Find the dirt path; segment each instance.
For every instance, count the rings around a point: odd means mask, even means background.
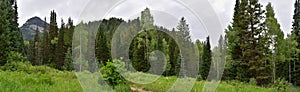
[[[138,88],[137,86],[133,85],[132,87],[131,85],[131,89],[132,91],[143,92],[151,92],[153,91],[148,91],[141,89],[143,88]]]

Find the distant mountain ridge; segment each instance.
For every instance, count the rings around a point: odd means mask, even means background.
[[[36,33],[35,31],[37,28],[38,26],[39,32],[39,33],[41,36],[44,31],[44,27],[45,25],[47,26],[46,29],[47,27],[46,31],[50,30],[49,29],[50,24],[44,21],[40,18],[35,16],[36,17],[33,17],[27,20],[26,23],[23,24],[20,28],[21,33],[22,33],[24,41],[25,40],[29,40],[33,39]]]

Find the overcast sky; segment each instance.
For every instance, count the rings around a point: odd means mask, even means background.
[[[220,34],[223,34],[224,30],[232,20],[234,4],[235,4],[235,0],[176,0],[121,0],[18,0],[19,12],[19,22],[20,26],[24,24],[26,20],[34,16],[37,16],[43,19],[47,16],[47,22],[49,22],[50,11],[55,10],[58,16],[56,20],[60,23],[61,19],[67,20],[68,16],[72,18],[76,24],[83,20],[84,22],[89,21],[95,20],[99,20],[103,18],[116,17],[122,18],[125,20],[132,19],[140,16],[140,12],[147,7],[149,7],[155,19],[155,24],[160,26],[164,26],[170,29],[176,27],[180,18],[185,17],[190,26],[191,34],[193,40],[198,39],[203,39],[209,34],[211,38],[213,46],[217,45],[217,40]],[[281,29],[286,33],[290,33],[292,24],[293,7],[295,0],[260,0],[265,6],[268,2],[272,3],[275,10],[276,16],[278,20],[281,25]],[[215,28],[212,24],[220,25]],[[215,22],[218,21],[219,23]]]

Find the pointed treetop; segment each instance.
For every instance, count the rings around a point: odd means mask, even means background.
[[[294,8],[295,6],[295,10],[294,13],[299,13],[299,7],[300,9],[299,2],[300,4],[299,0],[296,0],[295,3]]]
[[[146,30],[153,29],[154,25],[153,26],[154,22],[153,16],[152,16],[148,7],[147,6],[145,10],[141,12],[141,25],[144,30]]]
[[[266,11],[267,9],[266,13],[266,17],[274,17],[275,15],[271,2],[270,1],[266,7]]]
[[[300,4],[299,0],[296,0],[295,4],[294,8],[295,7],[293,18],[294,19],[293,24],[293,29],[295,30],[299,30],[300,28]],[[297,31],[296,33],[298,33]]]

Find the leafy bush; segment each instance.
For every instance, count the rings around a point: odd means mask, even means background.
[[[15,52],[11,51],[13,52],[10,52],[7,59],[7,63],[18,62],[25,62],[27,58],[22,55],[21,53]]]
[[[31,68],[31,65],[27,62],[11,62],[7,63],[3,66],[1,68],[2,70],[7,71],[12,71],[13,73],[13,71],[28,70],[28,68]]]
[[[36,73],[40,73],[44,74],[48,72],[51,73],[49,72],[55,73],[59,72],[58,70],[50,68],[51,67],[45,66],[32,66],[32,64],[30,62],[26,61],[26,57],[22,56],[20,53],[12,52],[11,52],[8,58],[7,62],[4,66],[0,66],[0,69],[4,71],[15,72],[24,72],[29,74]]]
[[[1,66],[1,70],[5,71],[16,72],[25,72],[29,74],[36,73],[40,73],[44,74],[49,72],[50,74],[50,72],[55,73],[59,72],[58,70],[50,68],[51,67],[43,66],[33,66],[28,62],[10,62],[12,63],[8,63],[3,66]]]
[[[105,80],[109,85],[114,87],[114,88],[118,85],[126,84],[126,82],[124,78],[120,75],[117,69],[124,69],[125,65],[125,63],[119,60],[113,60],[113,62],[110,62],[110,61],[106,63],[107,64],[100,69],[100,70],[102,74],[103,80]]]
[[[277,90],[279,92],[288,92],[290,88],[291,84],[290,86],[289,82],[285,81],[285,80],[280,78],[280,79],[275,80],[275,82],[273,86],[273,89],[274,87],[276,91]]]
[[[22,56],[22,54],[17,52],[10,52],[7,59],[6,64],[3,66],[1,66],[1,70],[8,71],[16,71],[18,68],[18,62],[25,62],[26,58],[27,57]]]
[[[249,83],[251,85],[256,85],[257,83],[255,78],[250,78]]]
[[[197,77],[197,81],[199,81],[203,80],[202,76],[199,74]]]

